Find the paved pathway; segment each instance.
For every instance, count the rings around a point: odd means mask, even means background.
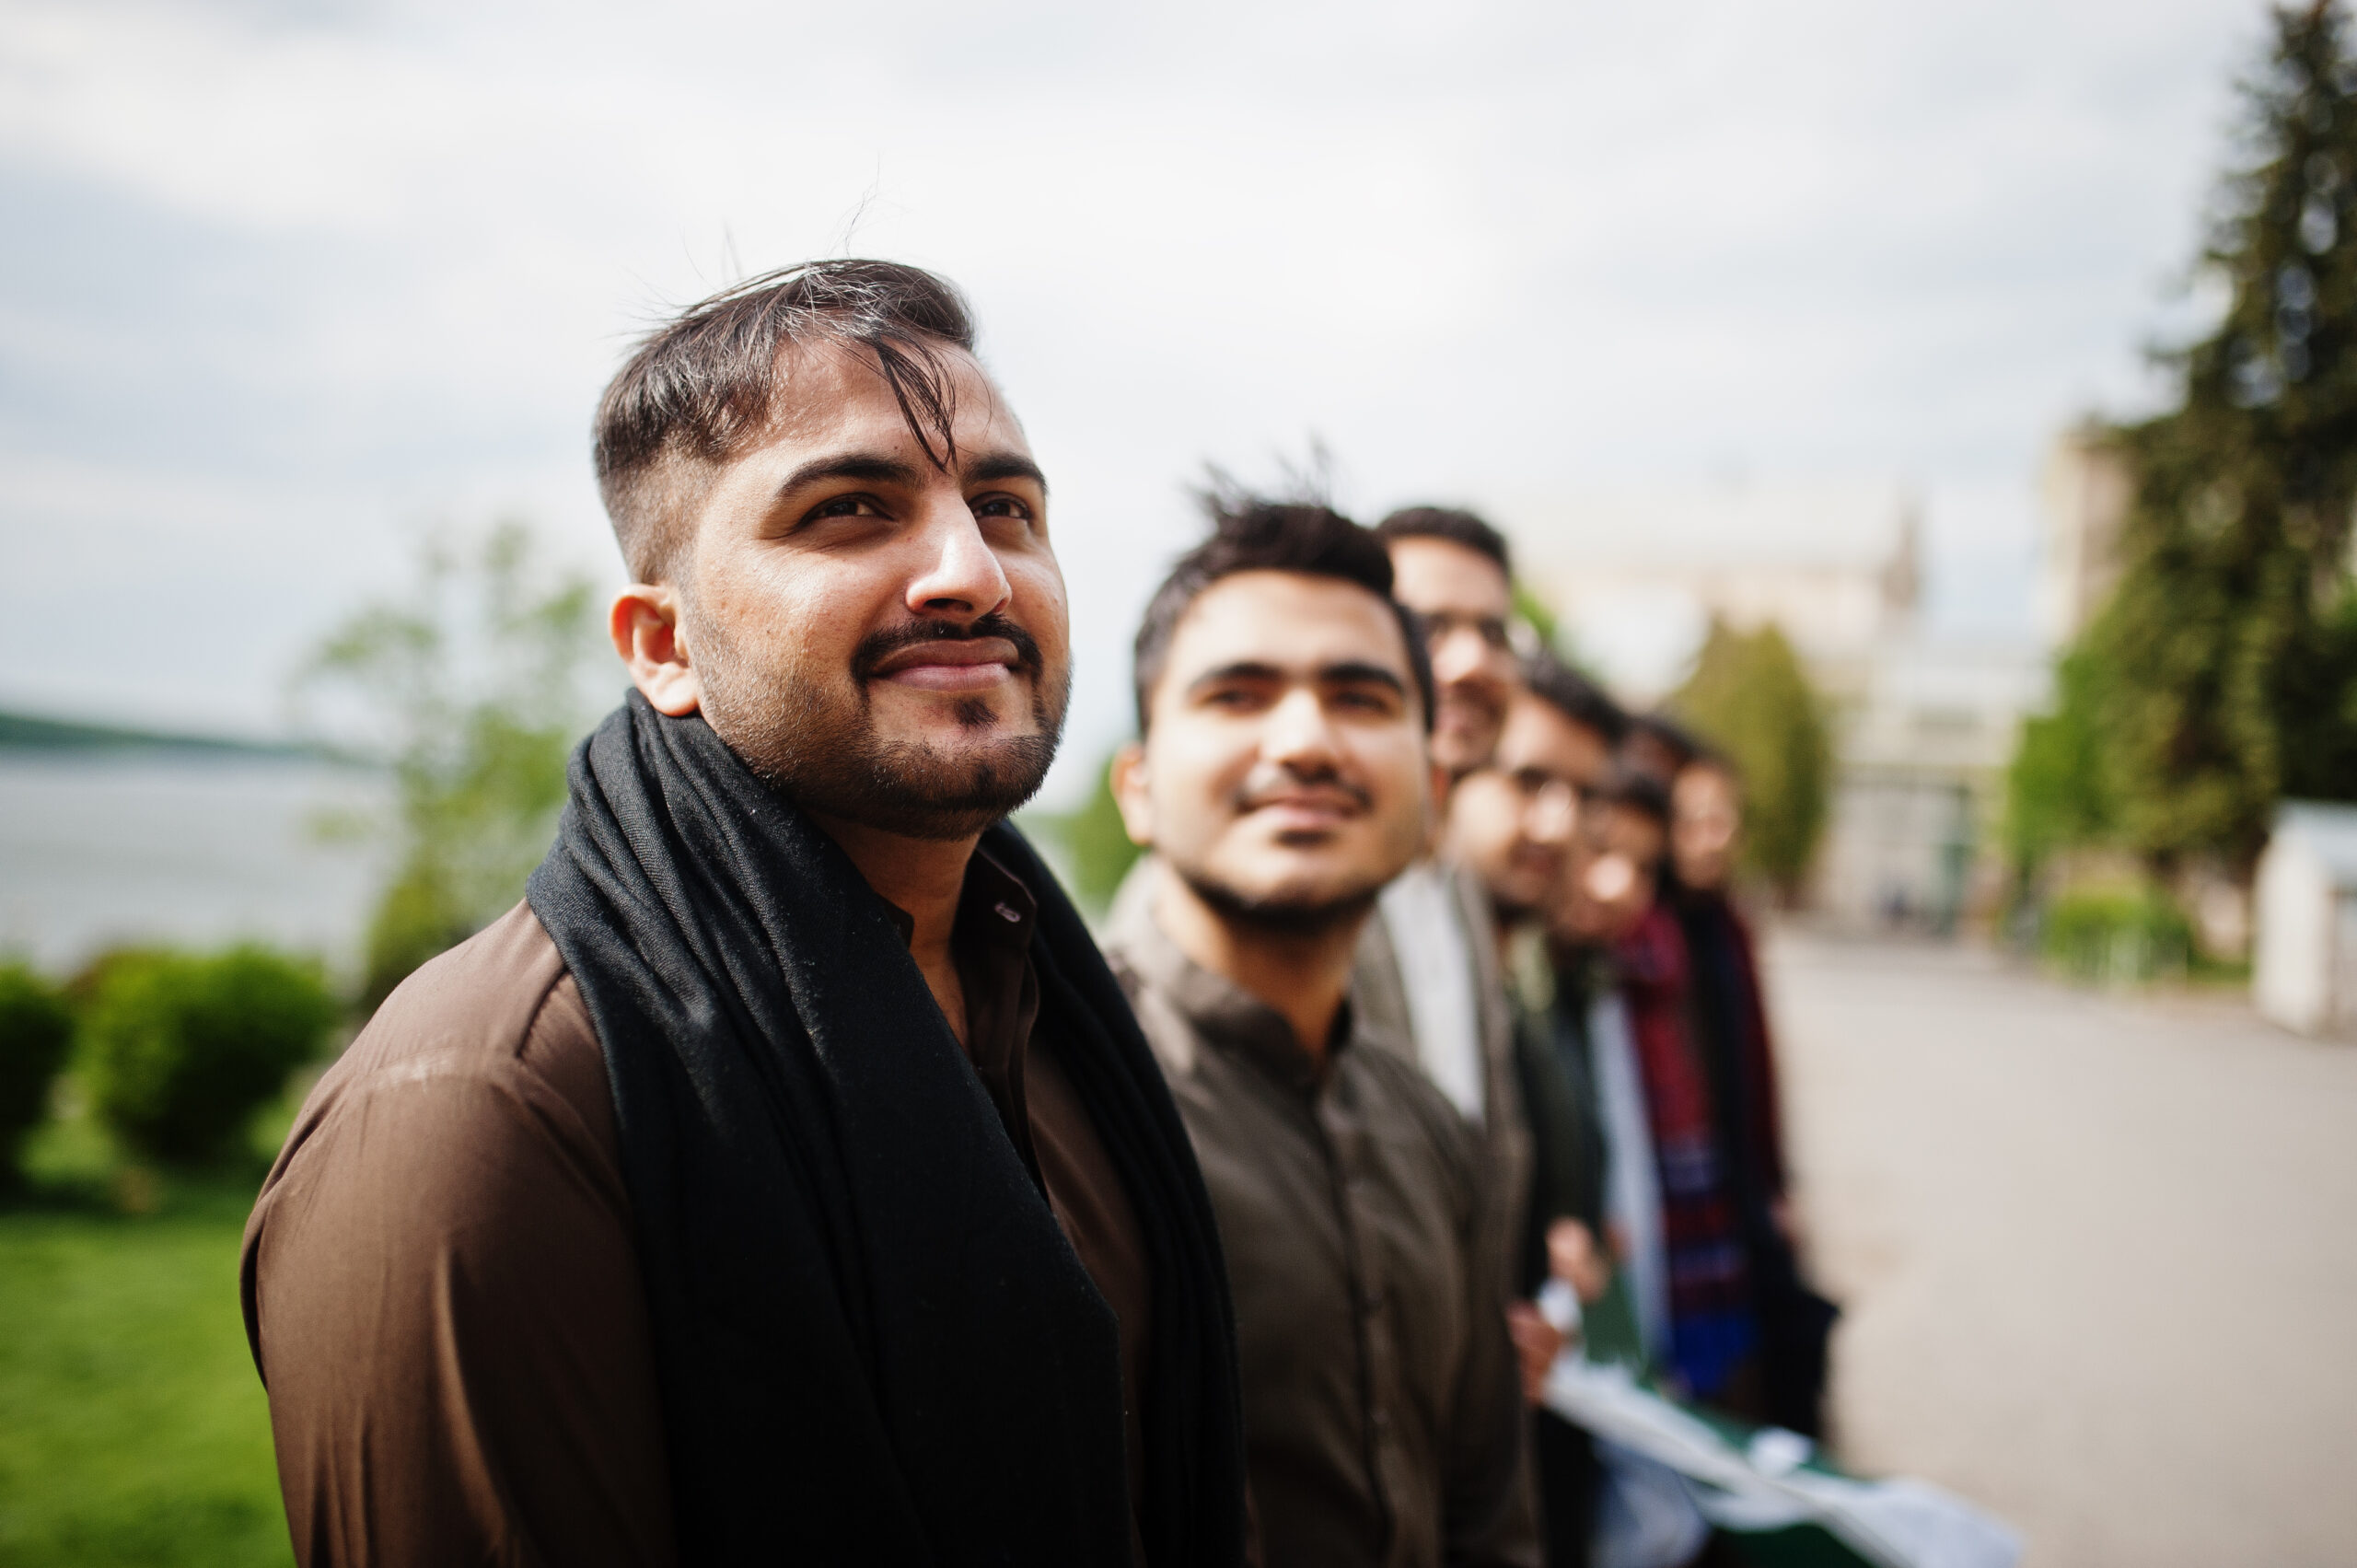
[[[2132,1001],[2072,991],[1969,949],[1859,943],[1787,933],[1771,943],[1770,959],[1802,1204],[1820,1282],[1849,1308],[1836,1342],[1834,1415],[1846,1458],[1864,1469],[1922,1474],[1996,1509],[2027,1537],[2026,1568],[2357,1565],[2357,1045],[2310,1043],[2271,1029],[2226,1000]]]

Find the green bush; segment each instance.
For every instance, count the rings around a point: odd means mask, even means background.
[[[17,1147],[24,1134],[44,1118],[51,1084],[64,1063],[73,1034],[73,1017],[63,999],[36,974],[20,964],[0,965],[0,1188],[16,1181]]]
[[[2073,892],[2057,899],[2046,912],[2040,945],[2047,958],[2073,976],[2111,983],[2135,983],[2163,976],[2187,973],[2194,947],[2189,922],[2172,901],[2158,892],[2149,891]]]
[[[128,1145],[157,1159],[186,1163],[212,1159],[226,1153],[255,1111],[282,1087],[290,1071],[319,1054],[338,1012],[317,968],[247,945],[210,957],[153,952],[124,954],[98,976],[87,1022],[87,1075],[93,1104]]]

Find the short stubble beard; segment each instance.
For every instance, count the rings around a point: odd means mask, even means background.
[[[841,677],[819,679],[793,668],[765,668],[737,640],[712,625],[691,626],[706,720],[730,749],[774,790],[807,810],[911,838],[946,842],[972,837],[1023,806],[1039,789],[1056,754],[1069,698],[1069,667],[1050,678],[1036,639],[1004,616],[991,614],[963,628],[948,622],[914,622],[865,639],[850,659],[848,697]],[[1016,670],[1030,679],[1032,733],[984,741],[955,755],[923,740],[891,740],[877,734],[870,689],[875,666],[887,653],[917,641],[1004,638],[1017,649]],[[993,703],[978,696],[955,703],[952,716],[969,733],[988,730],[1000,722]]]
[[[1296,939],[1321,938],[1364,921],[1376,907],[1381,886],[1349,890],[1322,897],[1250,895],[1196,870],[1172,867],[1190,891],[1225,923],[1267,937]]]

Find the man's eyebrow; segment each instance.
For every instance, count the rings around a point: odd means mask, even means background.
[[[1231,662],[1202,672],[1188,683],[1188,691],[1197,691],[1206,687],[1232,680],[1280,681],[1286,679],[1286,672],[1273,665],[1263,662],[1247,660]]]
[[[853,453],[812,459],[791,471],[778,486],[776,494],[782,497],[819,482],[846,480],[911,487],[923,483],[923,474],[917,467],[900,459],[880,454]]]
[[[1407,684],[1400,675],[1387,667],[1366,661],[1345,661],[1322,667],[1318,673],[1318,681],[1329,685],[1374,683],[1381,685],[1403,696],[1407,694]]]
[[[1037,484],[1044,495],[1048,489],[1048,482],[1042,469],[1028,457],[1010,450],[981,455],[967,465],[962,477],[967,483],[980,483],[1017,479],[1028,480]]]
[[[1314,680],[1324,685],[1379,684],[1403,696],[1407,694],[1407,683],[1398,673],[1381,665],[1366,661],[1346,660],[1321,666],[1314,673]],[[1289,671],[1264,661],[1239,660],[1204,671],[1187,685],[1190,691],[1230,680],[1283,681],[1293,678]]]

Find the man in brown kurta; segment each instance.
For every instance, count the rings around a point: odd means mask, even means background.
[[[1269,1568],[1428,1568],[1537,1562],[1535,1527],[1521,1467],[1525,1426],[1483,1156],[1463,1119],[1411,1060],[1371,1041],[1347,1001],[1357,939],[1380,889],[1421,850],[1436,783],[1426,743],[1432,681],[1406,618],[1389,597],[1390,566],[1376,537],[1321,506],[1233,501],[1215,513],[1213,536],[1179,563],[1150,606],[1137,645],[1141,741],[1116,759],[1113,785],[1132,837],[1156,851],[1122,891],[1107,948],[1178,1102],[1217,1212],[1236,1303],[1248,1473]]]
[[[574,756],[557,840],[517,909],[399,987],[308,1101],[250,1217],[241,1269],[246,1325],[270,1401],[296,1556],[306,1565],[816,1563],[1233,1568],[1247,1527],[1231,1322],[1213,1218],[1179,1119],[1117,985],[1062,891],[1004,817],[1034,791],[1052,758],[1071,674],[1064,588],[1047,534],[1047,485],[1013,416],[973,357],[974,324],[950,285],[896,263],[839,260],[750,279],[651,334],[606,392],[596,426],[599,484],[633,575],[609,621],[633,689]]]
[[[1274,1568],[1530,1562],[1530,1517],[1517,1481],[1520,1399],[1495,1272],[1486,1267],[1479,1155],[1459,1117],[1417,1069],[1356,1028],[1345,1009],[1323,1064],[1301,1050],[1276,1011],[1180,954],[1152,919],[1147,898],[1132,899],[1109,938],[1109,950],[1169,1078],[1218,1211],[1237,1305],[1248,1457],[1266,1560]]]
[[[247,1227],[243,1265],[245,1317],[271,1404],[290,1528],[308,1562],[455,1563],[498,1541],[527,1562],[665,1565],[673,1561],[670,1507],[653,1363],[605,1063],[577,989],[532,910],[521,905],[476,938],[424,969],[394,994],[308,1101]],[[1150,1265],[1134,1213],[1048,1040],[1034,1033],[1039,987],[1028,954],[1035,910],[1029,890],[983,854],[976,854],[958,912],[956,937],[968,1003],[968,1054],[1091,1277],[1120,1319],[1133,1496],[1153,1295]]]

